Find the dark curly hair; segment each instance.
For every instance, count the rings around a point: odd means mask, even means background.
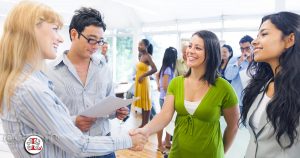
[[[75,9],[75,14],[72,18],[71,22],[69,26],[69,34],[70,34],[72,29],[74,29],[79,33],[81,33],[85,28],[86,27],[91,25],[103,28],[104,32],[106,29],[106,25],[103,20],[103,17],[99,11],[95,9],[91,8],[81,7],[80,9],[76,10]],[[80,35],[78,33],[78,39]],[[70,38],[72,41],[71,37],[70,35]]]

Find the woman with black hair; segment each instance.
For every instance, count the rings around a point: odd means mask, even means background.
[[[187,63],[189,70],[185,76],[179,76],[172,79],[169,85],[162,110],[149,124],[142,128],[131,131],[131,135],[139,133],[148,136],[163,129],[171,120],[175,111],[177,112],[172,146],[169,154],[169,158],[224,158],[224,153],[226,153],[231,145],[237,132],[239,115],[238,100],[234,90],[228,82],[222,78],[218,76],[218,69],[221,59],[220,46],[219,41],[216,35],[210,31],[202,30],[194,33],[187,49]],[[221,110],[223,110],[224,117],[227,125],[222,138],[220,123]]]
[[[176,64],[177,56],[177,51],[174,47],[170,47],[166,49],[164,55],[161,68],[158,74],[157,75],[157,82],[159,93],[160,91],[159,103],[162,109],[168,86],[170,82],[173,78]],[[166,145],[166,148],[170,147],[171,145],[170,141],[171,137],[171,135],[166,132],[165,143],[164,141],[165,144],[162,143],[162,139],[163,129],[161,131],[157,132],[158,144],[158,151],[162,151],[160,152],[164,153],[165,149],[164,145]]]
[[[150,118],[151,107],[150,88],[150,81],[149,76],[156,72],[158,70],[157,69],[153,61],[151,56],[153,51],[153,47],[151,43],[146,39],[142,39],[139,43],[138,47],[139,55],[139,61],[136,66],[135,88],[135,97],[139,97],[140,99],[135,102],[134,105],[142,109],[142,124],[139,126],[142,127],[146,124],[147,124]],[[149,70],[149,66],[151,66],[151,70]]]
[[[299,125],[300,109],[300,68],[300,45],[299,41],[300,37],[300,16],[290,12],[279,12],[279,13],[268,15],[262,18],[257,38],[251,43],[254,47],[254,62],[249,65],[248,72],[252,78],[249,84],[244,91],[244,96],[243,101],[244,109],[241,116],[241,122],[249,129],[250,135],[250,139],[245,158],[298,158],[300,154],[300,145],[299,138],[300,129]]]
[[[231,81],[226,79],[224,74],[225,72],[225,68],[226,70],[227,64],[228,64],[230,59],[231,59],[233,55],[233,51],[231,46],[229,45],[224,44],[221,49],[221,63],[219,67],[219,71],[221,76],[229,82],[231,82]]]

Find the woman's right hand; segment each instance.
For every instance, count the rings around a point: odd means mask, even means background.
[[[144,146],[147,142],[148,141],[148,137],[146,133],[147,132],[140,128],[139,129],[135,129],[130,131],[129,133],[131,137],[133,145],[133,147],[131,149],[135,151],[139,151],[143,150]]]
[[[142,82],[144,78],[145,77],[140,76],[142,77],[139,77],[138,82],[141,83],[142,83]]]

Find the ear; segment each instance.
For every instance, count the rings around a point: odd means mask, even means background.
[[[292,33],[286,37],[285,40],[285,48],[287,49],[291,47],[295,44],[295,35],[296,34]]]
[[[70,30],[70,36],[72,40],[72,41],[76,38],[78,37],[78,31],[77,33],[76,28],[75,30],[74,28]]]

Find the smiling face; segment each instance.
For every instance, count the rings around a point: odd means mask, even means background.
[[[145,52],[147,47],[146,47],[144,42],[142,41],[140,41],[138,45],[138,51],[141,52]]]
[[[229,52],[228,48],[224,47],[222,47],[221,50],[221,59],[224,60],[228,60],[231,54],[231,52]]]
[[[195,68],[203,66],[205,63],[205,48],[203,39],[197,36],[198,35],[193,35],[195,36],[192,36],[191,40],[187,49],[187,66],[193,68]]]
[[[265,62],[270,63],[276,61],[274,62],[279,62],[279,58],[286,48],[286,40],[283,36],[282,32],[269,20],[265,20],[267,21],[263,22],[259,30],[257,37],[252,43],[254,47],[254,60],[257,62]]]
[[[104,31],[102,27],[94,26],[95,25],[91,25],[86,27],[85,28],[82,32],[77,32],[77,30],[73,29],[71,30],[72,46],[71,50],[79,57],[83,59],[90,59],[92,55],[93,54],[100,48],[100,44],[96,43],[90,44],[92,43],[88,43],[89,40],[95,41],[99,41],[103,40],[103,37]],[[78,37],[79,35],[79,39]]]
[[[63,41],[62,37],[58,34],[58,26],[55,24],[50,23],[46,22],[42,22],[35,27],[36,38],[40,47],[40,49],[42,53],[43,59],[55,59],[56,57],[57,50],[59,43],[62,43]]]
[[[187,61],[187,53],[188,43],[187,42],[183,44],[182,47],[182,57],[184,61]]]
[[[106,56],[108,48],[108,44],[106,43],[102,45],[101,49],[101,53],[105,56]]]

